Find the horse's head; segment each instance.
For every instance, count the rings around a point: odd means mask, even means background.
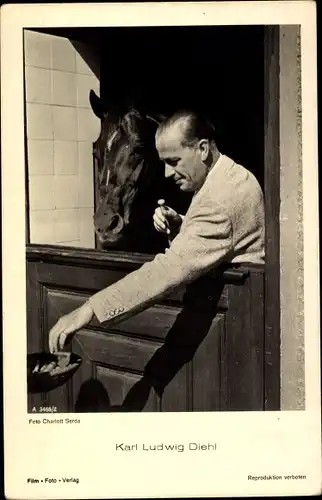
[[[145,197],[149,197],[149,184],[155,183],[158,176],[163,175],[158,158],[154,143],[154,136],[157,123],[153,123],[137,111],[133,109],[105,110],[101,99],[91,90],[90,95],[90,101],[93,112],[101,121],[101,129],[100,134],[94,145],[94,155],[98,164],[99,180],[99,192],[94,220],[95,230],[101,244],[105,247],[112,247],[119,246],[126,239],[129,227],[133,221],[133,211],[139,192],[145,191]],[[141,209],[139,217],[143,224],[144,216],[144,207],[141,202]],[[152,223],[151,213],[149,217]]]

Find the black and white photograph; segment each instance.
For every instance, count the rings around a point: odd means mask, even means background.
[[[28,238],[27,242],[28,368],[28,411],[53,406],[58,412],[161,411],[225,411],[280,410],[284,406],[305,409],[304,348],[301,295],[302,211],[301,200],[294,198],[289,206],[282,206],[282,222],[287,219],[288,242],[280,238],[279,189],[296,189],[301,180],[301,94],[300,27],[258,26],[192,26],[43,29],[24,30],[24,65]],[[280,394],[282,333],[285,346],[292,340],[294,357],[286,360],[298,371],[294,379],[296,394]],[[288,265],[299,268],[290,297],[280,296],[280,260],[288,252]],[[294,330],[281,330],[280,300],[291,301],[295,315]],[[279,105],[285,114],[286,145],[278,131]],[[281,47],[285,73],[277,74],[277,58]],[[287,164],[279,162],[278,150],[287,157]],[[279,101],[280,83],[287,99]],[[287,276],[288,288],[293,277]]]
[[[25,296],[20,313],[26,329],[16,337],[21,344],[19,381],[29,429],[47,431],[60,427],[62,441],[78,432],[81,440],[82,418],[114,418],[105,427],[110,430],[124,418],[163,418],[161,414],[176,415],[177,426],[187,413],[207,419],[226,417],[237,424],[249,414],[281,415],[295,413],[305,418],[311,402],[308,386],[308,351],[319,345],[316,332],[308,342],[305,306],[307,261],[318,267],[312,260],[316,243],[305,244],[306,220],[311,219],[314,231],[318,232],[316,207],[317,185],[310,189],[311,213],[305,204],[304,160],[311,144],[311,172],[317,176],[317,159],[314,155],[316,116],[304,118],[304,68],[310,67],[304,48],[303,21],[248,21],[240,15],[233,21],[205,21],[206,10],[220,5],[200,7],[200,22],[191,15],[187,22],[180,22],[183,4],[173,4],[173,20],[157,21],[157,4],[124,4],[83,6],[96,21],[77,22],[76,5],[65,6],[44,6],[43,14],[20,23],[18,79],[10,83],[21,106],[16,146],[20,148],[11,176],[19,178],[19,227],[12,227],[11,246],[18,234],[23,264],[11,269],[18,279],[18,267],[24,271],[20,286]],[[113,457],[162,450],[219,453],[217,437],[204,442],[191,435],[185,445],[180,441],[126,439],[124,435],[113,440]],[[74,465],[70,470],[47,476],[31,472],[24,480],[31,492],[39,492],[38,483],[82,483]],[[259,477],[279,480],[278,469],[255,474],[251,469],[247,479],[261,495]],[[288,482],[305,491],[306,471],[292,468]],[[9,147],[13,124],[6,124],[3,135],[4,155]],[[64,498],[88,498],[85,493],[70,489]],[[49,9],[60,10],[62,23],[50,20]],[[140,5],[146,20],[137,15],[129,20],[130,10]],[[108,495],[122,498],[125,490],[112,487]],[[3,179],[9,183],[8,162],[3,161]],[[16,192],[5,206],[8,220]],[[310,128],[311,143],[306,147],[305,124]],[[309,315],[317,333],[318,312]],[[9,116],[5,98],[2,104],[5,118]],[[313,281],[312,294],[319,294]],[[303,251],[312,248],[310,258]],[[48,491],[55,498],[54,485]]]

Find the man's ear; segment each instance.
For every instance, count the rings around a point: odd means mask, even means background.
[[[97,96],[95,92],[91,89],[89,95],[89,99],[92,110],[97,117],[101,120],[105,118],[107,113],[104,109],[104,107],[101,99]]]
[[[205,139],[203,139],[199,141],[199,148],[201,155],[201,159],[202,161],[206,161],[209,155],[210,149],[209,145],[209,141]]]

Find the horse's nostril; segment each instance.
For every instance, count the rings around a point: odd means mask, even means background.
[[[115,235],[119,234],[122,231],[124,224],[123,218],[117,213],[110,217],[106,221],[106,217],[97,217],[95,221],[95,226],[96,232],[100,238],[107,238],[112,236],[112,232]]]
[[[115,229],[116,229],[120,221],[120,216],[116,215],[112,217],[112,219],[109,229],[113,231]]]

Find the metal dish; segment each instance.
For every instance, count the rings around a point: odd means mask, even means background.
[[[27,381],[28,393],[39,393],[51,391],[64,384],[73,376],[80,366],[83,360],[77,355],[73,353],[58,353],[52,354],[48,352],[38,352],[38,353],[27,354]]]

